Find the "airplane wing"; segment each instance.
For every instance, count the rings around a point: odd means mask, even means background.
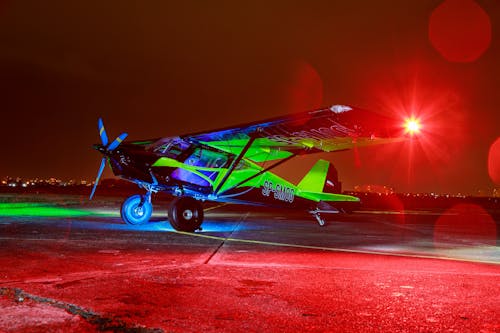
[[[402,134],[401,127],[396,124],[395,120],[378,114],[361,109],[342,105],[335,105],[328,108],[304,112],[288,116],[279,117],[259,122],[251,123],[213,131],[190,134],[179,136],[183,140],[195,144],[206,146],[238,156],[246,146],[250,139],[254,140],[245,154],[245,158],[255,162],[262,162],[283,159],[293,155],[307,154],[311,153],[340,151],[362,146],[400,141],[404,139]]]

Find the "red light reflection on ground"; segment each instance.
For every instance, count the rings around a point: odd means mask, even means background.
[[[430,17],[429,26],[429,38],[431,43],[438,52],[447,60],[453,62],[471,62],[477,60],[489,47],[491,40],[491,25],[489,16],[474,0],[446,0],[434,10]]]
[[[446,211],[436,222],[434,228],[434,240],[435,246],[439,246],[451,244],[475,246],[480,245],[496,246],[496,225],[493,219],[481,206],[473,204],[458,204]]]
[[[495,142],[490,146],[488,158],[488,171],[489,175],[493,182],[497,184],[498,185],[500,185],[500,137],[498,138],[497,138]]]
[[[393,215],[395,224],[398,228],[392,228],[390,232],[395,239],[404,240],[406,231],[405,225],[406,223],[405,207],[402,201],[398,196],[394,195],[385,196],[384,200],[388,210],[391,211],[401,212],[401,214],[397,214]]]

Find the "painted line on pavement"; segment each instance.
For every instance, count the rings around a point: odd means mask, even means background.
[[[379,211],[373,210],[367,211],[354,211],[354,213],[363,214],[385,215],[427,215],[432,216],[453,215],[459,215],[456,213],[445,212],[439,213],[440,212],[422,211],[411,211],[413,210],[405,211]]]
[[[262,241],[245,239],[207,235],[180,231],[173,231],[173,232],[181,235],[216,240],[224,242],[231,242],[252,244],[294,248],[318,250],[334,252],[340,252],[362,254],[378,255],[400,257],[405,257],[425,259],[435,259],[452,261],[456,261],[489,264],[500,265],[500,262],[484,260],[474,260],[463,258],[456,258],[441,256],[424,255],[414,254],[394,253],[363,250],[359,250],[338,248],[315,246],[303,245],[286,243]]]
[[[224,206],[228,205],[228,203],[225,203],[212,207],[202,209],[204,210],[204,212],[217,209],[218,208],[220,208]]]

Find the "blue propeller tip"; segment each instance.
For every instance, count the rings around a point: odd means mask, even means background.
[[[98,121],[98,125],[99,133],[101,140],[102,143],[105,147],[108,143],[108,138],[103,122],[101,118],[99,118]]]

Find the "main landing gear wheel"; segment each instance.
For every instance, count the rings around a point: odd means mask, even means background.
[[[193,198],[189,197],[180,197],[175,199],[171,202],[168,213],[168,217],[171,225],[175,229],[179,231],[193,232],[196,230],[200,229],[201,223],[202,225],[204,215],[202,206],[199,201]]]
[[[151,202],[147,200],[146,196],[136,195],[132,195],[124,201],[121,207],[121,214],[122,220],[128,224],[133,225],[139,225],[147,223],[151,217],[153,208]]]

